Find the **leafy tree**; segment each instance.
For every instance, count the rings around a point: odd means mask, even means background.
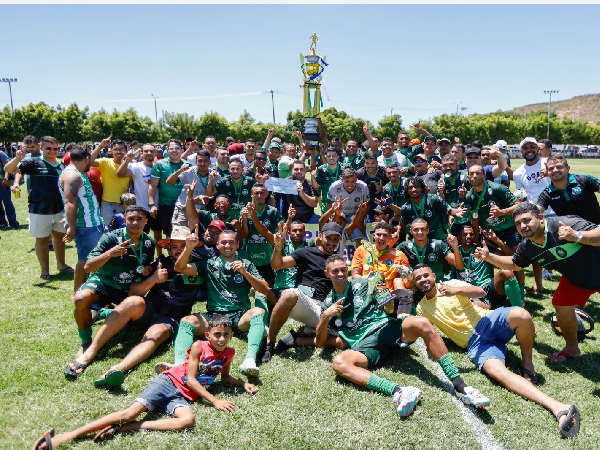
[[[85,122],[88,117],[88,108],[81,110],[75,102],[65,109],[63,109],[59,104],[54,115],[54,136],[60,143],[77,142],[81,142],[85,140],[83,130]]]
[[[395,115],[386,116],[380,121],[374,131],[374,133],[380,137],[381,140],[384,137],[391,137],[395,142],[397,139],[397,137],[400,131],[403,131],[402,124],[402,120],[400,114],[393,114]]]

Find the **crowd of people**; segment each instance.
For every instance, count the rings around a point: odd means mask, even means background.
[[[217,138],[170,140],[161,159],[155,145],[106,138],[92,150],[71,142],[62,161],[57,158],[58,142],[52,137],[25,137],[13,160],[0,152],[5,226],[18,227],[10,195],[27,179],[30,236],[34,237],[41,279],[50,280],[49,245],[53,245],[59,271],[74,271],[74,317],[81,345],[76,357],[64,370],[66,377],[76,381],[111,337],[130,324],[144,330],[143,340],[93,384],[100,386],[120,386],[130,369],[148,359],[163,342],[173,341],[174,361],[156,364],[158,375],[128,409],[113,413],[71,432],[55,435],[51,429],[35,442],[33,449],[51,449],[85,434],[96,432],[95,441],[134,429],[183,429],[195,424],[188,402],[201,397],[226,412],[235,409],[234,403],[216,398],[206,390],[220,372],[222,381],[242,386],[251,395],[258,387],[229,375],[235,350],[226,346],[234,333],[247,339],[248,349],[237,371],[250,378],[259,376],[259,363],[266,364],[275,356],[302,345],[342,350],[333,359],[333,371],[351,382],[389,396],[402,417],[411,414],[421,398],[422,390],[379,377],[373,372],[382,361],[421,338],[466,405],[489,407],[491,400],[464,381],[437,329],[466,351],[479,370],[509,390],[550,410],[563,437],[577,436],[580,418],[577,406],[550,397],[536,386],[540,380],[531,360],[536,329],[527,308],[527,291],[542,292],[544,279],[562,275],[552,301],[566,345],[548,356],[554,364],[580,357],[576,309],[584,307],[591,294],[600,290],[600,281],[580,268],[600,268],[600,206],[594,193],[600,192],[600,181],[588,175],[572,174],[564,156],[551,154],[552,142],[525,136],[520,146],[524,164],[513,170],[503,140],[489,146],[476,141],[466,146],[457,138],[434,137],[417,122],[412,127],[422,134],[422,142],[410,139],[408,132],[400,132],[396,138],[373,136],[365,124],[365,141],[330,139],[320,125],[321,145],[309,145],[297,131],[298,143],[282,143],[271,128],[262,145],[251,139],[217,146]],[[515,335],[523,358],[516,374],[506,366],[506,345]],[[175,418],[152,421],[135,421],[141,413],[159,406]],[[73,269],[65,260],[65,244],[74,241],[78,262]],[[533,266],[534,286],[526,289],[523,268]],[[290,317],[303,325],[277,338]],[[319,229],[315,236],[307,240],[307,223]],[[296,187],[280,191],[278,179]],[[198,302],[206,302],[206,312],[198,313]],[[508,187],[512,180],[518,189],[514,194]],[[91,325],[101,323],[94,337]]]

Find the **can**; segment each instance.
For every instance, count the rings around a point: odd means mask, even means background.
[[[16,198],[20,198],[20,189],[21,188],[17,187],[14,192],[15,199]]]

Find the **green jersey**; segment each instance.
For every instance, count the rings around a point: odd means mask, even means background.
[[[352,157],[344,156],[342,159],[342,164],[354,169],[354,170],[358,170],[364,167],[364,153],[357,153],[356,155]]]
[[[248,228],[249,232],[248,236],[245,240],[245,247],[251,261],[257,266],[261,266],[270,265],[273,248],[269,243],[265,237],[258,232],[254,224],[252,217],[248,215]],[[256,212],[259,219],[270,232],[276,234],[278,224],[283,221],[282,217],[277,209],[268,205],[264,205],[262,212]]]
[[[197,267],[198,275],[203,276],[206,280],[207,292],[207,311],[214,312],[225,311],[244,311],[252,308],[249,298],[251,285],[241,273],[231,270],[231,262],[226,262],[219,256],[207,260],[192,262]],[[241,258],[236,253],[236,260],[241,260],[248,272],[258,279],[263,280],[256,268],[251,262],[245,259]]]
[[[342,174],[343,170],[347,168],[347,166],[338,162],[336,169],[332,170],[329,168],[328,164],[323,164],[317,168],[316,179],[317,184],[320,186],[321,194],[321,210],[323,214],[327,209],[327,195],[332,184],[336,181],[341,179]]]
[[[402,242],[395,247],[401,251],[407,256],[411,268],[414,268],[418,264],[423,263],[429,265],[436,276],[436,280],[442,280],[444,275],[444,271],[443,269],[445,256],[453,251],[447,243],[440,240],[434,239],[428,239],[426,246],[422,249],[412,240]]]
[[[296,279],[297,267],[295,266],[288,269],[280,269],[275,272],[275,276],[274,289],[279,289],[281,290],[294,288],[296,284]],[[282,256],[288,256],[292,254],[295,250],[302,248],[306,245],[304,242],[297,248],[295,248],[290,240],[286,240],[283,249]]]
[[[283,155],[280,159],[278,165],[277,164],[278,174],[278,178],[280,178],[284,179],[290,177],[291,177],[291,164],[293,163],[294,159],[291,158],[286,155]]]
[[[449,226],[447,214],[451,207],[436,195],[432,194],[424,194],[420,203],[416,205],[411,199],[407,199],[405,204],[402,207],[401,217],[400,222],[406,224],[405,232],[409,232],[411,223],[417,218],[421,218],[427,221],[429,228],[429,237],[433,239],[442,239],[446,237]]]
[[[184,185],[184,183],[178,180],[174,185],[167,185],[166,179],[182,167],[185,161],[181,160],[177,163],[173,163],[169,158],[164,158],[155,163],[152,168],[151,174],[151,178],[159,180],[158,190],[159,194],[159,205],[171,206],[175,205]]]
[[[489,214],[491,206],[496,205],[501,209],[509,208],[516,200],[514,196],[506,186],[486,180],[483,189],[480,194],[473,188],[469,191],[465,200],[465,205],[468,209],[472,210],[473,214],[477,213],[480,226],[484,229],[490,229],[494,231],[502,231],[516,226],[512,215],[508,215],[497,217],[493,217]]]
[[[442,179],[444,183],[444,192],[443,196],[444,200],[450,207],[455,208],[460,207],[461,203],[465,203],[466,198],[459,198],[459,191],[464,184],[466,190],[468,191],[472,186],[468,180],[466,171],[461,171],[459,170],[454,178],[444,176]],[[467,209],[462,218],[458,217],[454,219],[453,224],[462,224],[471,222],[471,211]]]
[[[322,312],[344,296],[345,300],[341,303],[344,307],[340,317],[333,317],[329,323],[329,328],[336,330],[341,337],[348,343],[351,348],[357,344],[372,331],[383,326],[393,319],[389,318],[383,311],[379,309],[376,301],[372,296],[368,295],[368,283],[366,279],[354,279],[348,281],[344,294],[336,294],[333,289],[321,304]],[[341,319],[341,324],[336,324],[337,319]]]
[[[69,165],[60,175],[58,185],[63,202],[66,206],[66,201],[64,193],[64,187],[59,183],[63,175],[68,172],[76,172],[81,178],[84,184],[78,189],[77,204],[76,222],[75,226],[84,228],[91,227],[96,227],[102,224],[103,222],[100,212],[100,207],[96,196],[92,189],[91,183],[86,175],[80,172],[73,166]]]
[[[212,212],[205,210],[198,211],[200,224],[205,230],[213,220],[221,220],[216,212]],[[228,229],[235,230],[229,223],[234,220],[229,211],[227,218],[223,221]]]
[[[231,175],[226,175],[215,182],[214,187],[217,191],[217,195],[222,194],[227,195],[231,204],[231,208],[229,212],[230,216],[236,219],[240,217],[240,212],[248,203],[252,201],[251,194],[251,188],[257,182],[252,178],[244,175],[237,183],[233,181]]]
[[[401,177],[398,182],[398,186],[394,187],[390,181],[383,187],[381,196],[382,200],[388,196],[393,199],[393,204],[401,208],[405,204],[407,200],[404,196],[404,187],[405,179]]]
[[[133,247],[129,247],[124,255],[113,257],[100,268],[91,274],[87,282],[88,284],[94,281],[99,282],[112,287],[121,291],[127,292],[130,286],[133,282],[141,280],[143,267],[151,264],[154,258],[155,248],[155,242],[153,238],[142,232],[140,239],[140,244],[137,248]],[[96,247],[92,250],[88,256],[89,259],[99,256],[116,246],[129,239],[125,228],[123,228],[103,234],[100,239]]]
[[[405,149],[399,149],[396,151],[404,155],[411,163],[412,165],[414,157],[418,154],[424,153],[424,151],[422,145],[423,144],[420,144],[416,145],[410,146]]]
[[[461,245],[459,249],[463,260],[464,268],[461,272],[453,266],[452,269],[453,278],[458,279],[479,287],[487,286],[490,282],[493,283],[494,273],[493,267],[490,263],[477,259],[472,256],[475,250],[476,246],[474,246],[468,250],[464,250]]]

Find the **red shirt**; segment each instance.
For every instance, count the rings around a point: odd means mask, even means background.
[[[216,352],[210,345],[209,341],[198,341],[200,348],[199,361],[199,365],[196,377],[197,380],[202,386],[207,387],[211,385],[224,367],[232,361],[235,353],[235,349],[228,347],[221,352]],[[191,348],[187,352],[186,361],[182,364],[171,368],[164,372],[171,379],[173,383],[186,399],[194,402],[199,396],[197,393],[189,389],[187,385],[187,377],[188,365]]]
[[[232,143],[234,144],[230,144],[227,148],[229,152],[230,156],[244,153],[244,145],[240,143]]]

